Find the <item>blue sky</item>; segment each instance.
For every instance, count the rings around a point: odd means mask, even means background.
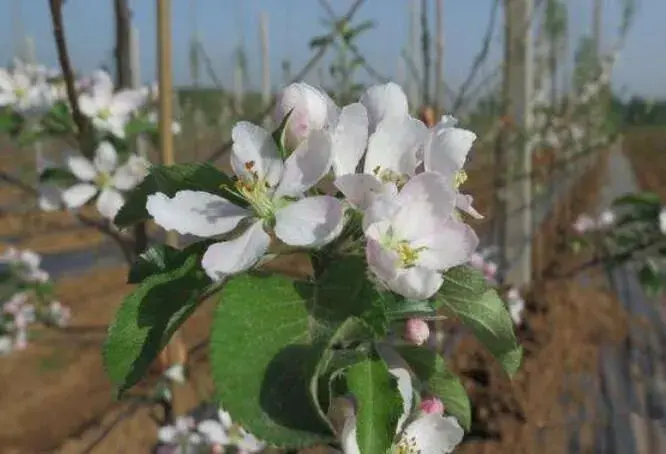
[[[326,32],[321,20],[327,16],[317,0],[195,0],[198,32],[218,74],[227,87],[232,86],[232,51],[243,35],[249,57],[251,85],[257,86],[260,80],[259,61],[258,14],[264,10],[268,15],[272,74],[275,87],[281,83],[281,61],[289,58],[295,71],[308,60],[311,54],[308,44],[309,38]],[[614,86],[627,94],[637,94],[650,97],[666,97],[666,26],[666,0],[639,0],[639,10],[628,40],[614,72]],[[112,0],[67,0],[64,8],[66,32],[74,65],[85,71],[109,61],[113,44]],[[493,0],[445,0],[445,78],[454,89],[465,77],[478,50],[488,21]],[[408,42],[409,0],[367,0],[356,16],[356,22],[372,18],[378,25],[359,40],[359,46],[370,63],[381,73],[396,79],[400,49]],[[0,5],[0,61],[6,61],[13,54],[14,38],[18,28],[34,39],[37,58],[46,64],[56,65],[56,58],[48,12],[48,2],[44,0],[1,0]],[[191,0],[173,0],[174,77],[177,84],[189,83],[188,48],[192,27]],[[155,78],[155,0],[129,0],[140,35],[142,75],[146,82]],[[573,43],[591,27],[591,0],[568,0]],[[617,36],[621,0],[604,0],[604,47],[610,47]],[[484,71],[491,72],[501,55],[499,19],[490,60]],[[341,13],[352,4],[352,0],[329,0],[337,12]],[[14,21],[12,11],[20,3],[20,21]],[[360,69],[361,81],[370,81]],[[316,72],[306,80],[317,82]]]

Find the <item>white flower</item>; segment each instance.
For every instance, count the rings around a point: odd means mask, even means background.
[[[478,245],[478,238],[471,228],[453,216],[454,200],[453,190],[446,179],[436,173],[423,173],[414,177],[405,185],[397,196],[378,201],[369,207],[364,216],[365,234],[367,238],[366,255],[370,270],[392,291],[412,299],[428,299],[439,289],[443,281],[441,272],[468,261]]]
[[[247,122],[239,122],[232,131],[233,146],[231,160],[234,171],[239,178],[236,187],[237,193],[249,203],[249,209],[242,208],[220,196],[200,191],[179,191],[172,199],[159,192],[148,197],[147,210],[157,224],[167,230],[204,237],[213,237],[231,232],[244,220],[250,221],[250,226],[237,238],[212,244],[203,255],[202,265],[211,278],[216,279],[251,268],[268,250],[272,238],[265,232],[268,226],[284,244],[299,247],[320,247],[335,239],[341,232],[344,220],[343,206],[338,199],[328,196],[303,197],[305,192],[315,185],[328,171],[331,165],[331,145],[329,135],[323,131],[315,131],[283,162],[271,134],[260,127]]]
[[[393,82],[390,82],[385,84],[375,85],[368,88],[360,98],[360,102],[367,109],[369,122],[369,127],[370,133],[374,133],[378,125],[384,120],[388,118],[403,118],[409,115],[407,98],[401,87]]]
[[[95,156],[92,162],[82,156],[68,156],[67,165],[72,174],[81,181],[62,192],[62,198],[67,208],[72,209],[81,207],[99,193],[96,203],[97,208],[101,215],[108,219],[113,219],[124,203],[122,192],[130,190],[140,183],[146,174],[136,170],[136,160],[143,159],[138,157],[130,157],[124,165],[118,167],[118,154],[112,145],[108,142],[102,142],[95,151]]]
[[[336,187],[344,194],[348,202],[355,208],[365,211],[377,197],[392,196],[416,173],[417,161],[417,151],[426,135],[427,129],[423,123],[418,120],[408,116],[390,116],[383,119],[369,139],[365,160],[363,174],[344,174],[338,177],[335,182]]]
[[[225,446],[235,446],[240,452],[247,453],[253,453],[262,451],[265,446],[265,444],[254,436],[238,425],[233,423],[228,412],[220,409],[218,413],[219,421],[211,419],[202,421],[198,426],[197,430],[202,434],[207,443]]]
[[[572,226],[575,232],[579,234],[583,234],[594,229],[596,227],[596,223],[594,219],[590,216],[586,214],[581,214],[576,220]]]
[[[522,321],[522,315],[525,307],[525,303],[518,290],[512,287],[507,294],[507,303],[511,317],[515,325],[520,325]]]
[[[451,453],[456,446],[461,442],[465,432],[454,417],[446,417],[437,412],[429,413],[425,411],[420,412],[417,418],[405,425],[412,411],[413,399],[413,391],[410,373],[405,367],[389,367],[389,372],[396,377],[399,391],[403,401],[403,413],[398,421],[396,433],[398,442],[392,446],[391,453],[396,454],[432,454]],[[360,454],[357,438],[356,418],[355,414],[349,414],[340,435],[344,454]]]
[[[302,82],[289,85],[282,93],[276,106],[275,115],[275,120],[279,122],[291,111],[291,115],[286,126],[286,146],[290,149],[294,149],[314,131],[326,130],[330,133],[332,146],[332,166],[334,174],[338,176],[355,173],[358,164],[362,157],[367,145],[368,137],[368,115],[364,106],[359,103],[353,103],[339,109],[326,93]]]
[[[616,222],[616,217],[615,213],[611,210],[604,210],[599,216],[596,225],[599,228],[605,229],[610,227]]]
[[[144,104],[147,96],[143,90],[124,90],[114,93],[114,86],[110,76],[106,71],[95,71],[92,77],[92,86],[89,93],[82,93],[79,97],[79,103],[81,112],[92,120],[94,126],[101,131],[107,131],[120,138],[125,138],[125,126],[131,114]]]
[[[45,282],[49,279],[49,275],[40,268],[41,256],[33,251],[27,250],[20,251],[14,248],[10,247],[4,253],[0,255],[0,263],[7,263],[21,280],[28,282]]]
[[[186,382],[185,371],[184,365],[180,364],[175,364],[170,367],[164,372],[164,376],[169,380],[173,382],[181,384]]]
[[[666,235],[666,208],[662,208],[659,214],[659,228],[662,234]]]
[[[5,335],[1,335],[0,338],[0,355],[6,355],[12,352],[13,348],[13,341],[11,337],[12,336]]]
[[[200,445],[203,441],[203,437],[194,431],[196,428],[196,424],[193,418],[189,416],[177,418],[174,425],[161,426],[158,430],[157,438],[160,442],[172,445]]]
[[[423,162],[425,171],[437,172],[450,179],[456,190],[466,181],[467,175],[463,169],[470,150],[477,137],[473,132],[455,127],[457,120],[450,116],[443,116],[440,122],[431,129],[425,144],[423,152]],[[456,207],[478,219],[484,218],[481,214],[472,207],[473,197],[457,192],[456,197]]]
[[[176,135],[180,134],[182,130],[181,124],[177,121],[176,120],[172,120],[172,127],[171,129],[173,134]],[[158,124],[159,120],[158,112],[154,111],[148,114],[147,119],[150,122],[154,124]]]
[[[0,68],[0,107],[9,106],[21,113],[25,113],[33,109],[41,107],[44,100],[44,84],[35,84],[27,74],[19,70],[15,70],[11,73],[4,69]]]

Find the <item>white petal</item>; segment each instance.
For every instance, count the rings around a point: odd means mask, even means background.
[[[91,181],[95,179],[97,175],[97,171],[93,165],[89,160],[82,156],[72,155],[74,156],[68,156],[66,159],[67,166],[74,176],[78,179],[82,181]]]
[[[103,70],[95,70],[91,76],[93,84],[91,90],[94,100],[98,107],[107,107],[110,103],[113,96],[114,86],[113,82],[109,73]]]
[[[424,160],[425,170],[437,172],[446,175],[459,170],[463,168],[469,152],[473,144],[477,137],[475,133],[464,129],[444,126],[440,124],[431,132],[425,147],[424,156]]]
[[[399,259],[398,255],[395,251],[382,247],[379,241],[368,237],[366,245],[366,257],[370,271],[371,271],[382,281],[387,285],[396,278],[398,271]]]
[[[0,92],[0,106],[9,106],[14,104],[17,100],[16,95],[12,92]]]
[[[79,106],[82,114],[90,118],[95,116],[98,111],[98,107],[95,101],[92,96],[86,93],[82,93],[78,99]]]
[[[403,404],[403,411],[398,421],[397,430],[398,431],[402,430],[403,425],[411,413],[413,402],[413,388],[410,374],[407,368],[401,367],[394,367],[389,369],[389,371],[397,380],[398,390],[402,398]]]
[[[371,174],[379,170],[389,170],[402,175],[413,175],[417,166],[417,150],[426,137],[427,129],[423,123],[409,116],[402,117],[389,117],[382,121],[369,139],[365,161],[364,172]]]
[[[149,172],[149,163],[144,158],[131,154],[126,163],[118,168],[116,172],[113,176],[112,183],[116,188],[125,191],[132,189],[142,181]]]
[[[361,454],[357,439],[356,416],[352,415],[346,419],[342,430],[340,434],[340,440],[343,450],[344,454]]]
[[[407,298],[417,300],[424,300],[429,298],[437,292],[443,283],[443,279],[440,273],[424,268],[417,266],[398,270],[397,276],[388,284],[393,291]]]
[[[444,271],[467,262],[472,258],[472,255],[477,248],[479,243],[478,237],[472,228],[454,217],[451,217],[448,222],[442,223],[428,236],[423,236],[410,244],[414,247],[425,247],[419,254],[417,265],[434,270]]]
[[[125,130],[125,126],[127,122],[128,117],[120,116],[111,116],[106,120],[105,125],[105,129],[115,136],[121,139],[124,139],[126,135]]]
[[[177,428],[173,426],[164,426],[159,428],[157,436],[159,441],[163,443],[170,444],[175,443],[177,439],[179,432]]]
[[[306,140],[304,140],[285,162],[284,169],[281,180],[275,192],[275,197],[297,197],[301,195],[320,181],[323,176],[327,174],[330,169],[332,159],[331,150],[331,140],[329,134],[322,130],[317,130],[312,132]]]
[[[225,445],[229,443],[229,438],[226,432],[223,427],[219,421],[211,420],[204,420],[198,424],[197,431],[204,435],[209,443],[215,443]]]
[[[262,128],[246,121],[241,121],[234,126],[232,133],[233,145],[231,159],[232,166],[237,176],[252,179],[254,171],[260,178],[264,178],[273,187],[279,182],[283,169],[283,163],[274,140],[269,132]]]
[[[367,207],[363,213],[363,221],[362,219],[363,230],[368,234],[367,229],[372,224],[394,218],[395,214],[402,208],[397,197],[398,189],[393,183],[385,183],[381,193],[375,193],[372,197],[371,202]]]
[[[55,211],[60,209],[62,205],[62,191],[57,187],[53,185],[46,184],[39,186],[39,201],[38,201],[40,209],[44,211],[49,212]]]
[[[112,115],[124,116],[133,112],[143,105],[146,99],[145,93],[141,90],[121,90],[114,95],[109,107]]]
[[[13,79],[6,69],[0,68],[0,90],[11,92],[14,88],[14,84]]]
[[[335,181],[334,184],[343,194],[348,202],[354,207],[362,211],[366,210],[377,196],[386,193],[390,194],[397,193],[397,188],[393,185],[384,185],[377,178],[372,175],[366,174],[349,174],[338,177]]]
[[[118,156],[115,149],[111,143],[104,141],[97,148],[95,152],[94,163],[95,166],[98,171],[108,174],[112,173],[116,169]]]
[[[124,203],[124,198],[118,191],[110,187],[108,187],[102,190],[96,202],[96,207],[102,216],[107,219],[112,220],[123,205]]]
[[[344,225],[344,210],[339,200],[330,196],[316,196],[303,199],[277,211],[275,215],[276,219],[275,230],[276,236],[286,244],[294,246],[317,247],[330,243],[340,234]]]
[[[208,247],[202,258],[202,266],[209,277],[214,280],[220,280],[229,275],[241,272],[249,269],[256,264],[259,259],[265,254],[269,247],[271,241],[270,236],[263,230],[263,221],[258,221],[253,224],[241,235],[233,240],[216,243]]]
[[[455,418],[451,417],[445,417],[436,413],[430,413],[422,416],[407,426],[403,434],[403,439],[414,441],[418,451],[422,453],[451,453],[462,440],[465,433]]]
[[[228,429],[232,427],[233,423],[233,422],[229,413],[219,408],[218,412],[218,416],[224,428]]]
[[[243,438],[236,443],[237,446],[241,453],[253,453],[257,452],[262,451],[266,444],[257,439],[254,435],[250,434],[245,434]]]
[[[451,217],[455,205],[455,192],[448,180],[435,173],[422,173],[413,178],[403,187],[398,196],[399,209],[394,216],[392,221],[395,233],[400,239],[412,242],[426,236],[436,234],[438,225]],[[416,218],[420,222],[413,222]]]
[[[365,107],[359,103],[353,103],[343,108],[341,112],[336,126],[333,133],[332,143],[333,151],[333,169],[336,176],[348,174],[354,174],[367,145],[368,135],[368,117]]]
[[[229,232],[235,228],[242,219],[249,216],[250,212],[233,204],[224,198],[207,192],[186,190],[177,192],[172,199],[162,193],[153,194],[148,196],[146,208],[156,223],[166,230],[174,230],[181,234],[190,234],[202,237],[211,237]]]
[[[80,207],[90,200],[97,193],[98,189],[97,187],[91,184],[81,183],[83,184],[77,184],[65,190],[62,195],[63,201],[68,208],[76,208]]]
[[[365,93],[361,96],[360,101],[366,108],[368,113],[370,132],[374,131],[379,123],[386,118],[393,117],[402,117],[408,115],[408,101],[404,92],[400,86],[392,82],[386,84],[376,85],[368,88]]]

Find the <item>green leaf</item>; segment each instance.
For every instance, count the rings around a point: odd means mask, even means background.
[[[325,36],[321,36],[313,38],[309,43],[309,47],[312,49],[329,46],[333,40],[332,36],[326,35]]]
[[[111,380],[116,386],[119,398],[128,389],[138,382],[174,333],[201,303],[201,298],[210,281],[199,265],[199,258],[191,254],[179,267],[149,276],[125,298],[109,328],[103,351],[103,357],[106,370]]]
[[[387,316],[392,320],[398,320],[416,317],[423,317],[432,316],[437,314],[432,302],[425,300],[413,300],[398,298],[386,301],[385,305]]]
[[[353,256],[335,257],[327,262],[325,270],[315,283],[300,283],[298,287],[304,298],[312,302],[311,311],[314,318],[315,330],[325,337],[329,336],[350,316],[359,317],[371,327],[378,337],[384,336],[388,328],[388,320],[386,314],[386,306],[397,297],[387,292],[379,292],[373,283],[368,280],[367,265],[363,257]]]
[[[342,375],[347,368],[367,358],[367,353],[351,348],[346,348],[351,342],[366,341],[372,340],[372,330],[364,321],[356,317],[350,317],[343,323],[328,341],[320,343],[321,351],[313,370],[309,386],[310,396],[322,420],[328,421],[327,413],[330,402],[333,396],[333,381]]]
[[[182,266],[189,256],[194,254],[198,256],[204,251],[209,242],[197,242],[182,250],[174,248],[168,245],[160,244],[152,246],[138,257],[129,269],[127,284],[136,284],[155,274],[162,273]]]
[[[159,192],[164,193],[170,197],[174,196],[176,192],[183,190],[200,190],[220,195],[237,204],[245,206],[246,202],[234,193],[225,188],[233,187],[234,183],[230,177],[208,163],[190,163],[167,166],[157,165],[152,167],[148,176],[134,189],[128,194],[126,202],[114,219],[114,224],[121,228],[125,227],[147,220],[149,216],[146,210],[146,202],[149,195]]]
[[[357,440],[361,454],[383,454],[391,447],[396,432],[397,424],[403,410],[402,398],[398,390],[396,378],[391,375],[384,361],[376,357],[361,362],[350,367],[346,373],[347,384],[357,403]]]
[[[293,107],[284,117],[281,122],[276,129],[272,134],[272,137],[276,144],[278,148],[280,155],[283,159],[288,158],[289,152],[286,147],[285,138],[288,122],[293,112]]]
[[[513,376],[519,367],[522,355],[522,349],[518,344],[513,329],[513,323],[506,306],[495,290],[489,289],[485,279],[481,273],[467,266],[459,266],[444,274],[444,282],[436,298],[437,303],[458,317],[464,325],[465,324],[500,363],[509,376]]]
[[[638,280],[647,296],[651,297],[655,297],[659,295],[663,289],[664,284],[662,275],[660,274],[658,265],[651,260],[649,260],[638,270]]]
[[[442,401],[446,408],[447,413],[457,418],[462,427],[469,432],[471,425],[471,405],[466,391],[458,377],[450,370],[446,361],[436,352],[428,348],[404,345],[394,347],[410,366],[425,388],[428,393],[437,397]]]
[[[332,434],[320,417],[309,396],[309,382],[312,375],[312,367],[321,351],[310,344],[308,311],[292,280],[278,275],[259,277],[244,275],[230,279],[214,317],[211,341],[211,367],[217,394],[222,406],[231,414],[232,418],[259,438],[277,446],[297,448],[333,441]]]
[[[40,182],[45,183],[51,183],[55,184],[59,186],[70,186],[77,183],[78,179],[70,172],[63,168],[57,168],[47,168],[40,174],[39,178]]]
[[[630,205],[643,205],[654,206],[658,207],[661,206],[661,198],[657,194],[650,192],[637,192],[622,196],[618,198],[613,202],[612,206],[615,207]]]

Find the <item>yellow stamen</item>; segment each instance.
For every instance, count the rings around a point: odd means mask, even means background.
[[[407,268],[415,265],[418,260],[420,252],[426,249],[426,247],[412,248],[408,242],[404,240],[400,240],[396,245],[395,250],[398,254],[400,260],[403,267]]]
[[[461,170],[456,173],[455,178],[455,187],[458,188],[463,184],[465,183],[468,177],[468,176],[464,170]]]

